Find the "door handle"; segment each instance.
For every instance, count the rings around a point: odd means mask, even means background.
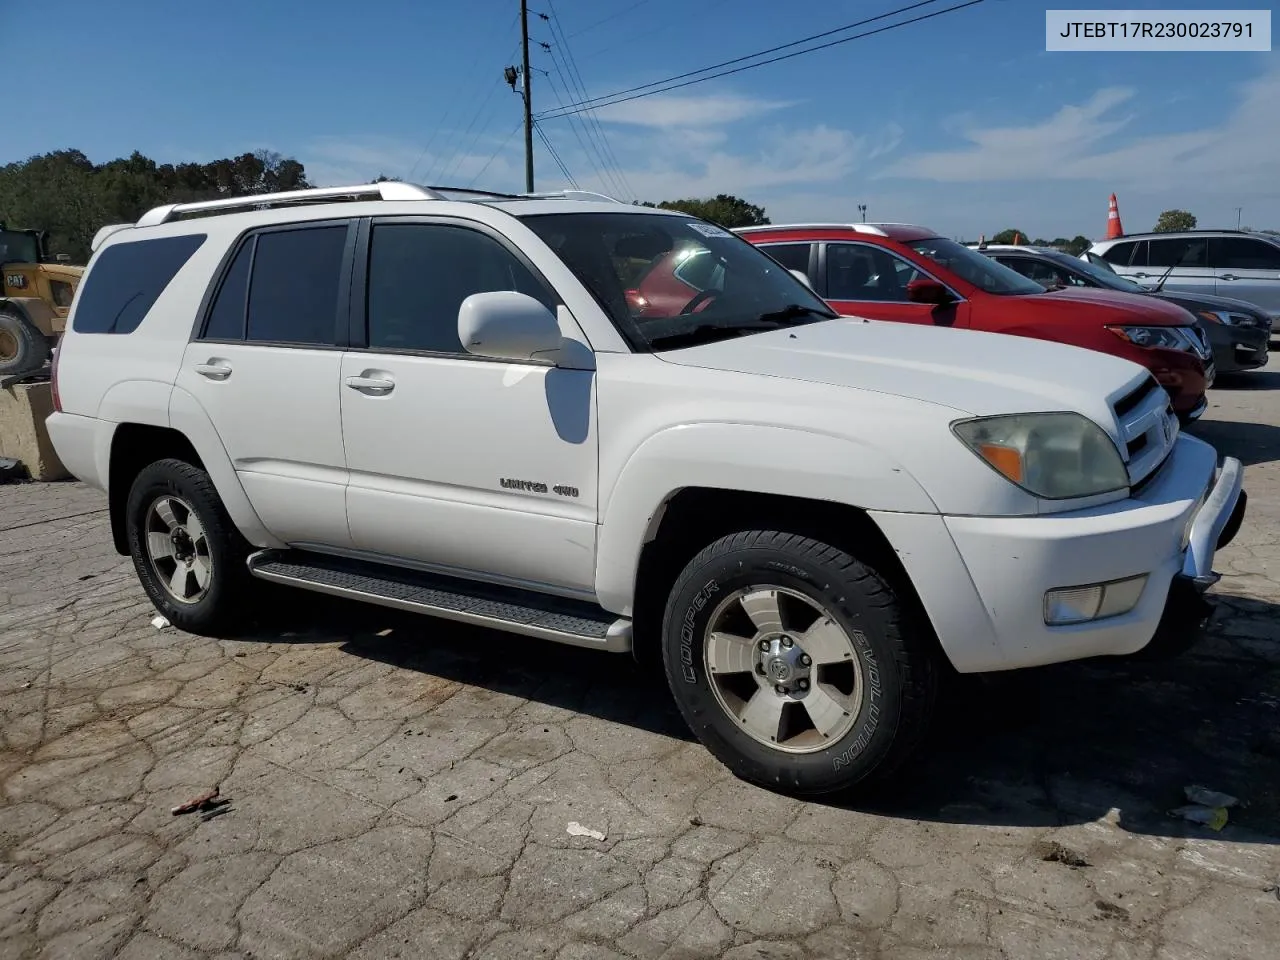
[[[207,362],[194,365],[195,372],[211,380],[220,381],[226,380],[232,374],[232,367],[225,361],[212,359]]]
[[[1235,275],[1231,274],[1223,274],[1219,275],[1218,279],[1228,281],[1233,281],[1239,279],[1239,277]]]
[[[1149,274],[1142,272],[1137,272],[1133,274],[1134,277],[1143,278],[1148,278]]]
[[[391,392],[395,386],[395,380],[388,378],[362,376],[348,376],[344,382],[347,387],[364,393],[377,394],[385,394]]]

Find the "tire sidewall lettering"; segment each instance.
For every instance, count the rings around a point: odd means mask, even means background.
[[[705,608],[711,599],[720,589],[717,581],[713,579],[708,581],[697,591],[681,617],[679,627],[679,653],[682,679],[687,683],[696,685],[699,681],[699,675],[695,666],[696,660],[694,652],[698,616]]]

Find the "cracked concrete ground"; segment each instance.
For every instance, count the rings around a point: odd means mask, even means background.
[[[282,591],[253,633],[216,642],[156,628],[128,561],[111,551],[102,496],[73,483],[0,487],[0,958],[476,958],[797,960],[801,958],[1151,960],[1276,957],[1280,933],[1280,373],[1252,374],[1212,391],[1213,409],[1194,431],[1247,462],[1250,522],[1220,560],[1219,609],[1205,644],[1173,664],[1097,662],[961,682],[950,694],[929,747],[904,785],[856,808],[786,799],[733,780],[684,730],[660,683],[617,658]],[[1168,816],[1193,782],[1245,799],[1220,834]],[[176,817],[169,808],[218,784],[230,805]],[[570,821],[604,833],[604,841],[566,833]]]

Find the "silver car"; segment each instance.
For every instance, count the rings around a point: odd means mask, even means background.
[[[1117,274],[1143,285],[1155,285],[1168,270],[1164,290],[1231,297],[1251,303],[1266,311],[1274,319],[1280,319],[1280,235],[1228,230],[1195,230],[1175,233],[1135,234],[1097,242],[1082,255],[1082,259],[1102,258]]]

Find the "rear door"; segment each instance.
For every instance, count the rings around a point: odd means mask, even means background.
[[[1168,271],[1168,277],[1162,289],[1214,295],[1217,282],[1208,260],[1208,237],[1187,237],[1152,238],[1139,243],[1130,266],[1130,272],[1125,275],[1144,285],[1156,285]]]
[[[1280,316],[1280,245],[1249,236],[1223,236],[1211,238],[1209,245],[1209,258],[1216,280],[1216,291],[1219,295],[1232,297],[1255,304],[1274,316]]]
[[[957,297],[957,302],[944,306],[911,302],[907,296],[907,285],[916,278],[937,279],[906,259],[880,246],[852,241],[822,243],[819,252],[819,285],[817,290],[840,315],[931,325],[968,327],[969,321],[969,304]]]
[[[245,235],[227,263],[195,339],[188,344],[176,386],[192,395],[209,416],[252,504],[266,528],[279,539],[298,546],[342,547],[351,545],[345,514],[346,467],[339,404],[340,365],[339,330],[345,331],[354,224],[344,219],[274,227]]]

